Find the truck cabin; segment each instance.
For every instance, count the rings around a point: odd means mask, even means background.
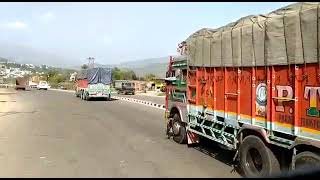
[[[135,87],[135,83],[127,82],[123,82],[122,85],[123,88],[134,88]]]
[[[169,61],[168,71],[166,72],[166,76],[165,81],[167,85],[169,84],[179,86],[185,86],[187,81],[187,57],[185,56],[178,56],[176,57],[170,57],[170,63]]]

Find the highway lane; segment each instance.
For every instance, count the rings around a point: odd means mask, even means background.
[[[17,91],[17,94],[11,94],[9,98],[16,101],[0,102],[0,159],[0,177],[240,177],[236,172],[230,173],[232,168],[228,165],[234,154],[217,148],[189,148],[185,145],[180,145],[165,138],[164,129],[163,110],[119,100],[109,101],[83,101],[75,97],[70,93],[54,91]]]

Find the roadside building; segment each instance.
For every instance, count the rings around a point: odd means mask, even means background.
[[[77,73],[78,72],[75,72],[70,74],[70,78],[69,81],[75,81]]]
[[[133,81],[131,82],[135,83],[135,91],[137,92],[141,92],[146,90],[146,82],[145,81],[141,81],[135,80],[137,81]]]

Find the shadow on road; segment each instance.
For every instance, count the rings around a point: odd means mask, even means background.
[[[235,155],[235,151],[226,150],[222,148],[217,144],[215,144],[211,141],[207,139],[201,139],[201,141],[198,145],[191,147],[219,161],[229,166],[230,166],[230,172],[234,170],[235,171],[240,175],[243,176],[242,172],[241,171],[239,167],[238,169],[236,162],[233,162],[233,158]]]
[[[117,99],[111,98],[110,100],[106,100],[105,98],[90,98],[89,101],[115,101],[119,99]]]

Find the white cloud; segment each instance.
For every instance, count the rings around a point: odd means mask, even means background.
[[[43,14],[40,16],[40,19],[46,22],[51,21],[56,19],[56,15],[54,13],[50,12],[47,12]]]
[[[29,26],[25,23],[21,21],[15,21],[13,22],[9,22],[1,24],[0,25],[1,28],[12,29],[27,29],[28,27]]]

